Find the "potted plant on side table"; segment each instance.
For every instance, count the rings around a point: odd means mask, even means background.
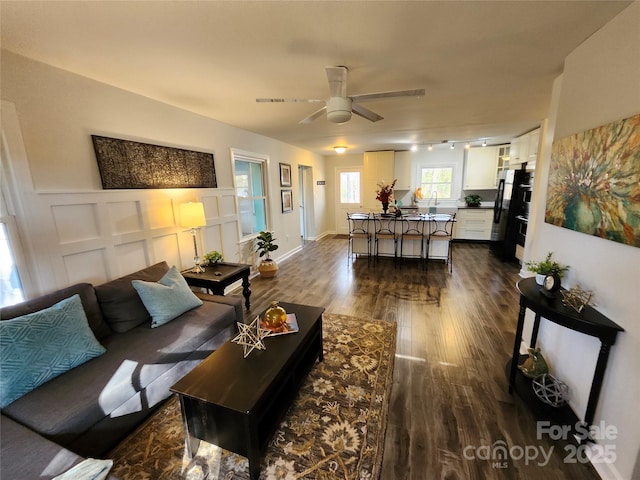
[[[219,252],[214,250],[209,252],[203,256],[204,264],[207,266],[212,266],[223,261],[223,255]]]
[[[270,278],[275,276],[279,267],[274,260],[270,258],[270,252],[274,251],[278,249],[278,245],[275,244],[275,239],[272,233],[267,231],[261,231],[256,238],[256,250],[259,254],[260,258],[264,257],[258,266],[259,274],[264,278]]]
[[[562,278],[564,274],[570,267],[558,263],[552,259],[553,252],[549,252],[544,260],[540,261],[530,261],[525,263],[527,270],[536,273],[536,283],[541,286],[546,276],[555,274]]]

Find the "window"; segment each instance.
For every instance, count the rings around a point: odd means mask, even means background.
[[[260,231],[267,230],[267,208],[266,173],[266,158],[261,158],[243,155],[233,152],[235,175],[235,185],[238,202],[241,230],[241,234],[243,238],[252,236]]]
[[[340,172],[340,203],[347,203],[360,204],[360,172],[354,171],[352,172]]]
[[[21,281],[15,260],[9,237],[7,226],[4,222],[0,222],[0,307],[16,304],[25,300]]]
[[[431,198],[437,196],[438,199],[452,199],[453,167],[448,166],[446,167],[425,167],[421,168],[421,188],[425,199]]]

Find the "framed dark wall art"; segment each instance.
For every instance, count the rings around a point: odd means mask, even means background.
[[[545,214],[545,222],[554,225],[640,248],[640,114],[581,132],[553,142],[551,156]]]
[[[280,183],[281,187],[292,187],[291,172],[291,165],[289,164],[280,163]]]
[[[294,211],[293,210],[293,201],[292,190],[282,190],[281,192],[282,206],[282,213],[286,213]]]
[[[170,147],[149,144],[132,141],[92,135],[92,139],[100,173],[103,189],[154,189],[177,188],[217,188],[214,160],[213,154]]]

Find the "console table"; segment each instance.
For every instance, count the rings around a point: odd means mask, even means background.
[[[551,297],[542,294],[540,286],[536,284],[535,277],[519,280],[516,286],[520,294],[520,308],[509,374],[509,394],[516,385],[516,379],[520,344],[522,336],[526,309],[532,310],[535,314],[530,347],[535,348],[538,332],[541,317],[559,325],[584,334],[596,337],[600,340],[601,346],[594,374],[585,415],[584,421],[588,426],[592,424],[599,396],[611,346],[615,345],[616,335],[624,329],[587,304],[580,313],[562,303],[562,298],[559,292]]]
[[[218,263],[214,265],[205,267],[204,273],[196,273],[189,270],[181,272],[188,285],[197,287],[206,288],[214,294],[224,296],[225,288],[242,278],[243,295],[245,299],[245,304],[246,310],[250,310],[250,294],[251,294],[249,278],[250,272],[250,265],[230,263]]]

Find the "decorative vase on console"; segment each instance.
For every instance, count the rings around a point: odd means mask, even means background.
[[[390,202],[382,202],[382,205],[383,213],[386,214],[388,213],[389,203]]]

